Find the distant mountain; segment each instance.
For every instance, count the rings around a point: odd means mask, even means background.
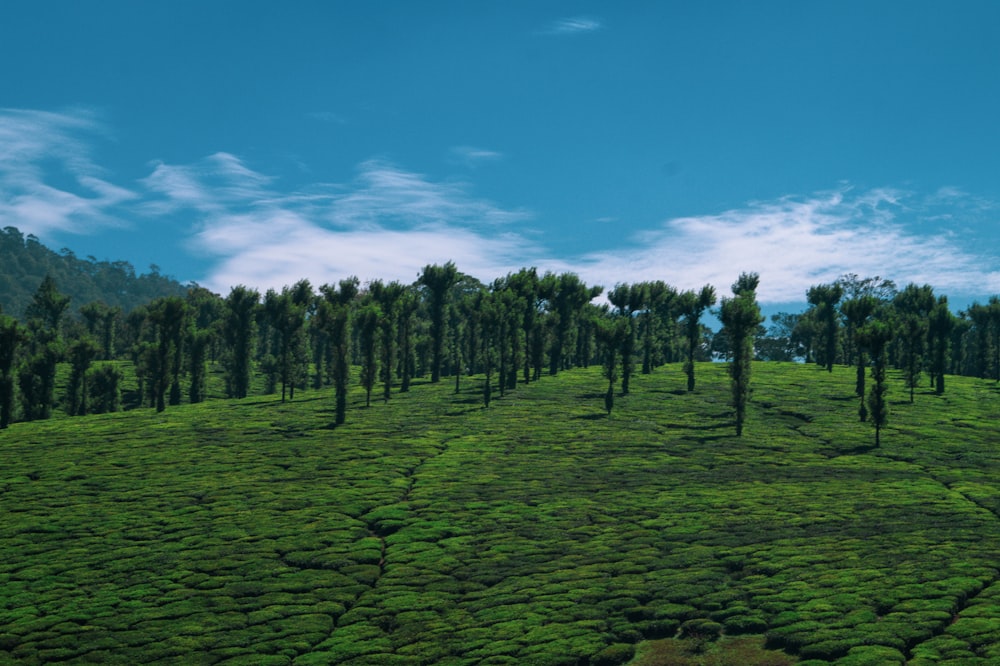
[[[92,257],[80,259],[69,248],[57,253],[46,247],[33,235],[24,235],[16,227],[5,227],[0,233],[0,305],[3,313],[21,318],[38,287],[46,275],[51,275],[56,282],[59,291],[71,297],[70,309],[74,312],[89,302],[102,301],[107,305],[120,307],[126,312],[161,296],[184,295],[188,288],[172,278],[161,274],[153,267],[150,273],[137,275],[133,266],[127,261],[99,261]]]

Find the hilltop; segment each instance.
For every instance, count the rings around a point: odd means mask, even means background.
[[[7,227],[0,231],[0,307],[3,313],[20,318],[45,276],[50,275],[56,282],[61,292],[71,297],[71,309],[75,311],[81,306],[98,300],[112,307],[119,307],[127,312],[158,297],[186,294],[187,288],[171,277],[160,274],[154,265],[148,273],[138,274],[128,261],[100,261],[93,257],[80,259],[67,247],[58,253],[48,248],[32,235],[25,236],[15,227]]]
[[[451,383],[415,383],[412,391],[365,410],[363,390],[353,388],[349,423],[334,428],[333,390],[304,391],[284,404],[272,396],[11,425],[0,437],[0,510],[6,518],[0,526],[0,659],[18,663],[389,664],[589,664],[644,663],[780,664],[836,661],[841,664],[993,664],[1000,658],[1000,595],[996,555],[1000,550],[1000,391],[994,381],[952,376],[945,396],[920,389],[909,405],[899,373],[890,373],[890,415],[880,448],[873,448],[872,427],[857,422],[852,368],[757,362],[745,436],[734,437],[728,379],[722,364],[699,364],[699,390],[688,393],[679,363],[634,378],[631,396],[620,398],[610,419],[603,411],[604,380],[597,368],[571,370],[516,389],[482,409],[481,378],[466,378],[457,395]]]

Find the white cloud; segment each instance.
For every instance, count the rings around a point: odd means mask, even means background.
[[[469,146],[455,146],[450,151],[450,162],[471,168],[475,168],[482,163],[497,161],[503,157],[502,153],[495,151]]]
[[[116,213],[119,205],[137,198],[138,194],[108,181],[102,169],[91,161],[89,140],[104,130],[92,113],[80,110],[60,113],[13,109],[0,109],[0,226],[16,226],[24,232],[44,237],[49,232],[58,230],[82,233],[100,226],[111,226],[123,224]]]
[[[571,17],[561,19],[554,22],[548,30],[548,34],[574,34],[591,32],[596,31],[602,28],[602,22],[598,19],[590,17]]]
[[[203,213],[219,212],[225,210],[227,206],[249,204],[274,195],[267,188],[272,179],[256,172],[245,166],[240,159],[228,153],[221,152],[213,154],[193,165],[178,166],[157,162],[152,174],[141,181],[150,192],[157,196],[143,204],[148,212],[163,214],[190,207]]]
[[[456,260],[463,271],[489,280],[508,271],[510,266],[528,264],[536,255],[527,239],[511,230],[511,224],[531,218],[527,211],[503,209],[488,201],[471,197],[462,183],[437,182],[378,159],[361,163],[357,178],[347,185],[319,184],[307,191],[279,194],[263,189],[271,181],[230,156],[223,160],[215,157],[192,166],[157,165],[153,174],[143,181],[152,191],[166,197],[152,213],[174,212],[187,208],[199,215],[199,229],[189,245],[198,252],[219,258],[219,262],[201,283],[223,293],[236,284],[247,284],[262,288],[281,287],[306,277],[316,283],[331,282],[353,274],[365,280],[380,278],[413,282],[423,265]],[[207,185],[220,175],[205,166],[224,164],[224,174],[237,182],[229,188]]]
[[[382,160],[369,160],[362,164],[356,181],[344,188],[344,193],[332,195],[324,220],[338,227],[353,228],[364,225],[381,227],[420,226],[446,223],[475,227],[505,225],[530,218],[528,211],[503,209],[490,202],[472,198],[467,193],[467,186],[458,182],[435,182],[421,174],[410,172]]]
[[[263,289],[290,285],[306,276],[316,285],[354,275],[365,281],[378,278],[409,283],[415,280],[424,265],[455,260],[462,271],[486,279],[504,274],[513,265],[520,265],[518,257],[529,257],[530,250],[521,238],[508,235],[488,238],[471,230],[447,226],[429,227],[404,231],[372,228],[338,231],[321,227],[290,212],[267,211],[251,218],[237,216],[212,224],[198,235],[197,241],[203,247],[219,254],[223,259],[205,282],[206,286],[225,294],[235,284],[249,284]]]
[[[846,273],[891,278],[902,284],[912,282],[933,284],[941,293],[993,293],[1000,290],[1000,276],[992,260],[965,251],[946,232],[933,235],[913,235],[898,218],[913,211],[906,206],[913,197],[897,191],[874,190],[853,195],[840,191],[815,195],[804,199],[786,198],[712,215],[673,219],[632,239],[632,246],[596,252],[582,258],[580,274],[605,285],[623,281],[662,279],[686,290],[713,283],[720,293],[726,293],[741,271],[759,272],[761,278],[758,296],[762,302],[802,302],[809,286],[834,280]]]

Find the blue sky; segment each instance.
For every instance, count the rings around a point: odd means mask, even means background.
[[[760,299],[767,304],[802,302],[806,288],[850,272],[929,284],[960,302],[1000,293],[1000,76],[999,4],[992,2],[385,2],[9,1],[0,6],[0,223],[99,259],[125,259],[225,293],[234,283],[276,288],[305,277],[318,284],[352,276],[413,281],[424,264],[454,260],[460,269],[487,281],[523,266],[576,273],[598,285],[658,278],[686,289],[711,283],[724,293],[742,270],[761,273]]]

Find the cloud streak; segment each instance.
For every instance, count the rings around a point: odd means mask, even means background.
[[[104,171],[89,159],[90,138],[103,132],[103,128],[91,112],[81,111],[60,113],[13,109],[0,109],[0,226],[16,226],[39,235],[58,230],[79,233],[92,230],[96,227],[122,225],[121,219],[115,212],[121,205],[136,199],[139,195],[131,190],[114,184],[106,179]]]
[[[499,160],[503,157],[502,153],[495,151],[469,146],[455,146],[450,151],[450,162],[470,168],[474,168],[483,163],[492,162]]]
[[[548,34],[561,35],[588,33],[599,30],[603,27],[602,22],[598,19],[590,17],[580,16],[560,19],[554,22],[547,31]]]

